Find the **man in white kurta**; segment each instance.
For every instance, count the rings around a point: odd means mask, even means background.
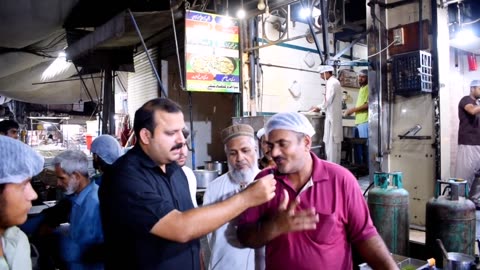
[[[222,131],[222,140],[225,145],[225,151],[227,156],[229,171],[217,178],[209,184],[205,193],[203,204],[206,205],[222,201],[238,193],[254,180],[259,171],[258,166],[258,154],[256,144],[254,138],[254,130],[248,125],[241,124],[228,127]],[[236,220],[234,219],[213,232],[207,235],[207,246],[204,251],[205,254],[211,254],[206,258],[207,270],[214,270],[233,269],[238,270],[253,270],[264,269],[264,249],[255,249],[245,248],[241,246],[237,239],[236,232]]]
[[[319,107],[325,111],[325,116],[324,135],[323,140],[325,144],[325,151],[327,160],[335,163],[340,164],[341,158],[341,143],[343,140],[342,115],[342,91],[340,83],[333,75],[333,67],[329,66],[320,66],[319,71],[321,78],[325,80],[326,82],[324,103]]]

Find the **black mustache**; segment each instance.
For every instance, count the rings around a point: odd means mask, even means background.
[[[180,143],[176,144],[176,145],[172,147],[171,151],[177,150],[182,148],[184,144],[185,143]]]

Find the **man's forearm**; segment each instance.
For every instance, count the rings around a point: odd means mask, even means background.
[[[376,235],[366,240],[356,244],[357,249],[362,257],[369,265],[373,269],[386,269],[384,270],[393,269],[399,269],[392,257],[388,249],[384,243],[380,236]]]
[[[268,221],[264,222],[259,222],[252,224],[244,225],[238,228],[237,235],[240,242],[245,246],[252,248],[257,248],[261,247],[265,245],[270,241],[280,235],[281,233],[276,227],[274,223],[275,222]]]
[[[196,208],[183,212],[176,210],[174,210],[168,214],[155,224],[151,231],[154,234],[163,238],[179,242],[187,242],[200,237],[215,230],[227,222],[239,215],[249,207],[249,203],[244,198],[243,194],[238,194],[218,203],[202,207]],[[165,228],[171,228],[168,230]]]

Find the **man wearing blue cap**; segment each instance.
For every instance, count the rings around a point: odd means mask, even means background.
[[[458,137],[458,146],[455,177],[467,180],[471,188],[470,197],[478,207],[480,204],[479,200],[480,194],[475,194],[477,189],[472,184],[476,171],[480,170],[480,108],[478,99],[480,99],[480,80],[473,80],[470,85],[470,95],[463,97],[460,101],[458,107],[459,124]]]
[[[24,223],[27,219],[27,214],[32,206],[31,202],[37,198],[37,194],[33,189],[30,183],[31,178],[42,171],[44,163],[44,159],[29,146],[15,139],[10,138],[6,136],[0,136],[0,156],[5,157],[0,162],[0,269],[32,269],[32,265],[30,255],[30,246],[27,236],[16,226]]]
[[[91,147],[91,152],[93,156],[93,167],[101,173],[95,176],[93,180],[99,185],[101,184],[102,174],[123,154],[123,150],[121,146],[116,138],[110,135],[105,134],[99,136],[93,140]]]

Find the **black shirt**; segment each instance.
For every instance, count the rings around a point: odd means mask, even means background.
[[[199,250],[199,241],[195,240],[182,244],[158,237],[150,233],[153,226],[163,217],[174,209],[184,211],[193,208],[186,177],[182,170],[176,163],[168,164],[165,173],[145,154],[141,148],[137,145],[116,161],[109,171],[105,173],[99,192],[100,205],[106,248],[106,269],[189,269],[196,270],[200,269]]]
[[[460,101],[458,107],[459,122],[458,141],[458,145],[480,145],[480,115],[473,115],[469,113],[464,109],[466,105],[471,104],[476,105],[476,101],[469,96],[464,96]]]

